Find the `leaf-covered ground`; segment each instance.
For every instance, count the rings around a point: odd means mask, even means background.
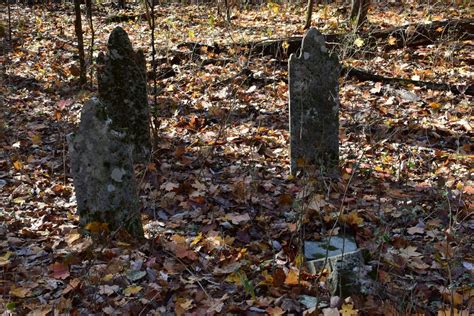
[[[72,8],[67,5],[52,9],[12,5],[13,40],[11,46],[4,36],[2,56],[3,70],[0,151],[0,309],[16,314],[46,315],[51,314],[154,314],[170,312],[178,314],[267,314],[304,313],[316,315],[468,315],[474,312],[473,202],[472,159],[472,96],[405,85],[392,85],[341,78],[340,99],[341,179],[328,179],[316,174],[306,177],[289,177],[287,87],[286,60],[274,56],[254,55],[242,44],[263,39],[301,35],[305,7],[271,4],[234,13],[232,25],[223,22],[214,6],[164,5],[156,8],[157,85],[157,107],[153,106],[153,80],[149,81],[150,102],[154,115],[155,150],[152,161],[137,168],[147,242],[136,243],[125,236],[107,234],[99,225],[89,225],[87,235],[80,235],[68,159],[66,137],[77,125],[82,105],[96,89],[78,85],[78,60],[75,44]],[[463,85],[472,83],[472,41],[459,41],[446,35],[436,45],[388,50],[391,38],[380,42],[377,50],[364,54],[364,43],[356,37],[346,47],[360,47],[358,52],[343,57],[342,63],[385,76]],[[316,275],[310,274],[303,263],[302,241],[351,232],[355,234],[358,245],[366,250],[367,275],[378,287],[370,294],[339,298],[328,295],[325,270]],[[369,13],[370,28],[375,29],[470,16],[467,8],[442,4],[420,5],[411,0],[404,5],[376,4]],[[108,24],[106,17],[120,13],[109,5],[94,9],[95,55],[105,48],[108,34],[118,23],[128,31],[135,48],[144,48],[150,61],[150,32],[146,19]],[[348,32],[347,8],[330,5],[314,12],[313,24],[326,34]],[[84,19],[86,49],[91,34]],[[138,6],[121,14],[143,14]],[[7,21],[6,6],[1,7],[2,21]],[[185,43],[201,43],[209,46],[178,45]]]

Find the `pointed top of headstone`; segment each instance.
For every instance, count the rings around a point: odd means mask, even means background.
[[[125,30],[118,25],[111,33],[109,37],[108,44],[109,55],[113,58],[121,56],[129,56],[133,54],[133,48],[130,40]]]
[[[312,28],[305,34],[299,55],[291,54],[289,61],[289,85],[290,147],[291,173],[296,174],[297,170],[309,171],[316,170],[325,174],[336,174],[338,170],[339,149],[338,134],[339,125],[338,116],[339,111],[338,84],[340,66],[336,54],[331,54],[325,44],[325,37],[317,30]]]
[[[316,28],[310,28],[307,32],[303,38],[301,50],[299,56],[293,54],[290,56],[290,60],[300,59],[302,58],[305,60],[314,60],[318,59],[321,54],[329,54],[328,50],[325,44],[325,36],[319,32]]]

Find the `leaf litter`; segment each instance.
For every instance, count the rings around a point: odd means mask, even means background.
[[[101,223],[88,223],[88,236],[80,235],[67,156],[66,135],[75,129],[83,102],[95,93],[93,89],[78,86],[72,10],[12,7],[15,47],[2,55],[6,66],[6,84],[1,87],[8,109],[2,109],[0,192],[0,264],[2,268],[0,308],[20,314],[76,313],[134,314],[174,312],[180,314],[266,313],[273,315],[301,312],[329,315],[381,314],[386,315],[427,313],[466,315],[472,311],[473,283],[472,220],[472,124],[471,97],[410,86],[399,86],[347,79],[341,84],[341,179],[333,183],[320,178],[302,179],[288,177],[288,127],[286,69],[278,59],[270,56],[249,56],[238,44],[273,37],[302,35],[302,8],[275,4],[240,12],[230,27],[218,18],[215,8],[194,6],[157,6],[157,31],[159,94],[154,124],[158,132],[155,157],[149,165],[137,167],[142,178],[140,190],[147,241],[139,244],[124,238],[109,239],[108,228]],[[354,233],[360,247],[368,250],[367,265],[372,268],[372,276],[381,286],[380,293],[349,298],[330,297],[325,283],[327,271],[312,276],[301,263],[301,231],[308,240],[348,231]],[[346,57],[344,63],[391,77],[465,84],[473,76],[467,61],[472,43],[447,41],[437,45]],[[427,7],[414,3],[415,9],[399,14],[391,4],[378,4],[370,14],[370,23],[381,28],[424,20]],[[346,31],[338,7],[331,5],[316,14],[316,24],[325,34]],[[148,27],[144,19],[122,23],[135,46],[149,52]],[[113,23],[103,22],[113,11],[106,6],[98,8],[94,21],[96,29],[96,51],[103,50]],[[429,8],[435,20],[467,12],[435,6]],[[188,48],[175,46],[183,42],[204,43],[197,58]],[[91,33],[84,25],[86,45]],[[227,47],[221,53],[209,47]],[[363,40],[353,44],[364,48]],[[177,55],[186,59],[172,61]]]

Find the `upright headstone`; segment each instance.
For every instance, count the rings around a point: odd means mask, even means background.
[[[106,55],[100,54],[98,60],[98,81],[99,97],[101,102],[104,106],[106,114],[112,121],[112,129],[126,133],[124,141],[134,145],[134,151],[133,155],[136,162],[144,161],[151,152],[149,120],[149,110],[147,98],[146,81],[146,65],[144,55],[142,51],[134,51],[127,33],[120,27],[116,27],[112,32],[108,41],[108,51]]]
[[[295,174],[298,170],[307,170],[307,167],[312,166],[328,174],[337,172],[339,153],[338,131],[339,127],[338,115],[339,111],[338,82],[340,71],[340,67],[337,56],[329,53],[325,45],[325,37],[312,27],[303,38],[301,50],[299,56],[292,54],[289,60],[289,83],[290,151],[291,173]]]
[[[82,110],[79,128],[76,134],[69,137],[69,148],[72,172],[80,221],[82,226],[92,222],[109,223],[109,229],[114,230],[122,228],[126,229],[132,236],[139,237],[143,236],[143,230],[140,217],[139,201],[134,173],[132,153],[134,146],[123,141],[127,134],[111,129],[112,121],[107,118],[103,104],[98,99],[94,98],[85,104]]]

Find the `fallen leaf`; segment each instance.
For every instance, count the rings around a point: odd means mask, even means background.
[[[388,39],[388,44],[392,46],[395,45],[396,45],[397,41],[397,39],[391,35],[390,35]]]
[[[4,255],[0,256],[0,267],[2,267],[8,264],[9,262],[10,264],[10,260],[9,259],[13,253],[9,251],[7,251]]]
[[[21,298],[24,298],[30,295],[31,293],[31,289],[29,288],[21,287],[17,287],[13,285],[10,290],[10,295]]]
[[[242,264],[239,262],[233,262],[221,268],[222,267],[218,267],[214,268],[213,273],[215,275],[222,275],[229,274],[235,272],[240,269],[240,268]]]
[[[143,288],[141,286],[133,285],[128,287],[123,291],[123,292],[125,296],[130,296],[136,294],[142,290]]]
[[[352,304],[343,304],[341,308],[340,312],[342,316],[357,316],[358,314],[358,310],[354,309]]]
[[[417,234],[423,234],[425,231],[423,227],[419,227],[416,226],[412,227],[411,227],[407,229],[408,234],[412,235]]]
[[[23,167],[23,165],[21,161],[17,160],[13,163],[14,168],[18,171],[22,169]]]
[[[422,254],[416,251],[417,248],[413,246],[408,246],[408,247],[401,249],[399,249],[399,252],[401,256],[406,258],[417,257],[421,256]]]
[[[243,214],[239,215],[230,214],[226,216],[231,220],[232,224],[237,225],[242,224],[240,223],[246,222],[250,220],[250,217],[248,213]]]
[[[277,306],[275,307],[270,307],[266,308],[266,312],[271,316],[280,316],[285,314],[285,311],[279,307]]]
[[[355,38],[354,45],[360,48],[364,46],[365,42],[362,38],[358,37],[356,40]]]
[[[52,271],[52,274],[51,274],[53,278],[64,280],[70,276],[70,274],[68,266],[64,264],[59,262],[56,262],[49,266]]]
[[[299,271],[298,271],[294,269],[290,269],[287,274],[285,279],[284,283],[288,285],[298,285],[299,283]]]

